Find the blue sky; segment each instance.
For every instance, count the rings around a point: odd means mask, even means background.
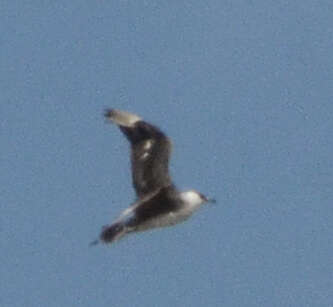
[[[1,276],[0,299],[1,306],[257,306],[331,306],[333,302],[333,225],[332,194],[333,176],[332,105],[333,89],[333,5],[331,1],[170,1],[148,1],[34,1],[3,1],[0,5],[0,90],[0,140],[1,144],[0,207]],[[116,128],[105,123],[101,114],[106,106],[131,111],[160,126],[173,139],[174,149],[170,168],[175,182],[182,189],[195,188],[219,201],[216,205],[204,208],[189,221],[176,227],[133,235],[112,246],[88,247],[89,242],[97,237],[102,225],[109,223],[134,200],[134,193],[131,185],[127,142]]]

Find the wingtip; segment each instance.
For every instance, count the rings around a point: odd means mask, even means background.
[[[114,115],[114,109],[109,108],[105,108],[103,114],[106,119],[112,119],[112,118]]]
[[[124,111],[117,110],[115,109],[108,108],[104,110],[104,117],[114,123],[120,126],[131,127],[137,122],[141,120],[142,119],[138,116],[134,114]]]
[[[110,225],[104,226],[102,227],[102,231],[99,238],[99,241],[106,244],[111,243],[115,241],[117,241],[126,234],[127,231],[125,225],[121,222],[114,222],[116,223]]]

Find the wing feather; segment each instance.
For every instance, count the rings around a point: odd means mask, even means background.
[[[131,144],[131,156],[132,178],[134,188],[138,197],[142,198],[146,195],[164,187],[171,185],[172,183],[169,173],[169,162],[172,146],[170,139],[157,127],[144,121],[136,115],[126,112],[112,109],[106,111],[105,115],[108,119],[117,124],[122,132]]]

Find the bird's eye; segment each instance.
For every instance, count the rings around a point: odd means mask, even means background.
[[[200,193],[201,194],[199,194],[201,199],[205,201],[207,201],[207,197],[204,195]]]

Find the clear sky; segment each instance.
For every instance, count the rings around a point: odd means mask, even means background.
[[[333,137],[333,2],[304,0],[212,1],[1,1],[0,8],[0,211],[0,306],[88,306],[301,306],[333,306]],[[133,235],[111,246],[88,247],[89,242],[96,238],[102,226],[110,222],[134,200],[130,177],[128,145],[116,127],[106,124],[101,114],[106,106],[133,112],[158,125],[173,139],[174,147],[170,168],[175,182],[180,189],[194,188],[218,200],[217,204],[203,208],[191,220],[175,227]]]

